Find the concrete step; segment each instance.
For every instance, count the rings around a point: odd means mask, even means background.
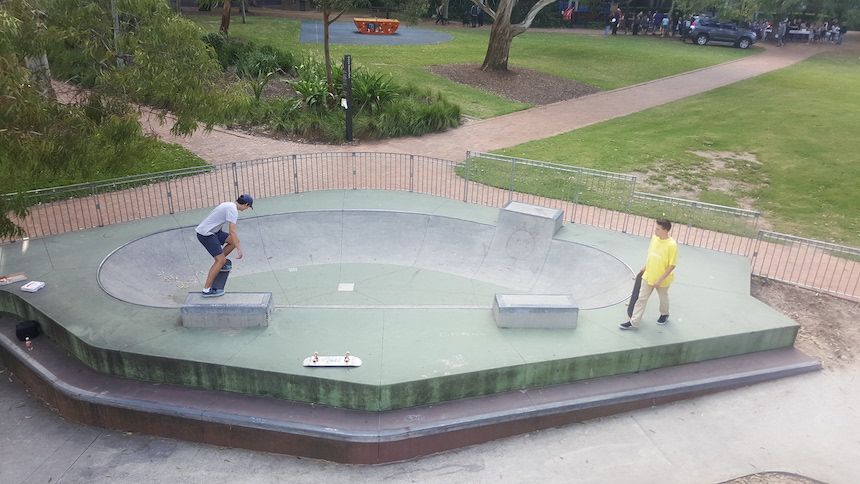
[[[89,369],[45,337],[38,337],[31,352],[14,337],[15,318],[0,317],[0,359],[37,399],[41,399],[63,417],[85,424],[225,446],[302,456],[347,463],[370,464],[393,462],[515,435],[665,403],[788,376],[819,370],[820,362],[791,347],[647,371],[540,388],[518,390],[488,396],[381,412],[348,410],[273,398],[111,377]]]

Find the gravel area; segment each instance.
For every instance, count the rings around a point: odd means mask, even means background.
[[[584,96],[598,92],[600,89],[584,83],[523,68],[511,68],[506,72],[481,71],[478,64],[448,64],[430,66],[430,71],[453,81],[492,92],[500,96],[516,101],[537,105],[543,105]]]

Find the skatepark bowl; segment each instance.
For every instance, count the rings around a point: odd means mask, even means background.
[[[0,353],[9,367],[68,417],[88,423],[213,443],[303,455],[345,462],[388,462],[546,427],[817,368],[792,349],[798,325],[749,295],[749,259],[683,245],[672,296],[671,324],[656,326],[657,303],[651,302],[640,331],[620,331],[633,281],[632,267],[640,268],[649,239],[570,223],[544,233],[527,223],[501,224],[503,210],[433,196],[381,190],[330,190],[258,199],[254,211],[242,212],[238,226],[245,257],[234,261],[226,292],[271,293],[275,305],[267,326],[241,329],[184,328],[179,311],[189,293],[199,291],[212,260],[196,240],[194,228],[209,208],[2,246],[2,272],[24,271],[47,286],[37,293],[20,292],[19,284],[0,287],[0,311],[39,321],[48,338],[39,339],[36,352],[20,351],[10,318],[0,320]],[[495,294],[571,294],[579,309],[576,328],[556,329],[497,327],[492,309]],[[301,362],[315,352],[324,355],[354,354],[364,363],[358,368],[306,368]],[[728,372],[729,361],[794,351],[777,366],[750,368],[750,359]],[[706,372],[681,385],[666,375],[690,374],[690,367]],[[611,401],[610,410],[595,411],[599,401]]]

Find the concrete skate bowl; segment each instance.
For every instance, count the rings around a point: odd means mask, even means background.
[[[493,225],[428,214],[369,210],[325,210],[277,214],[239,220],[239,234],[246,257],[235,261],[227,286],[228,291],[272,292],[277,307],[397,306],[418,307],[490,307],[494,293],[527,294],[572,294],[582,310],[610,306],[628,298],[632,273],[629,267],[614,256],[593,247],[556,239],[542,243],[526,231],[500,234]],[[103,290],[117,299],[146,307],[179,308],[190,291],[199,291],[212,260],[197,241],[193,227],[182,227],[152,234],[119,247],[101,262],[98,279]]]

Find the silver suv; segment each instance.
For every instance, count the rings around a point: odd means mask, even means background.
[[[712,41],[717,42],[728,42],[741,49],[746,49],[756,42],[757,38],[756,34],[750,30],[738,27],[735,23],[729,22],[724,22],[714,19],[704,17],[700,17],[693,22],[687,36],[689,38],[698,45],[705,45]]]

